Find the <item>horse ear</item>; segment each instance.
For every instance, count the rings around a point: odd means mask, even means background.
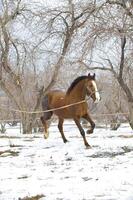
[[[95,72],[92,76],[89,72],[88,76],[89,78],[94,79],[95,79]]]

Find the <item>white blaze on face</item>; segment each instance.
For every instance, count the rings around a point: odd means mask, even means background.
[[[96,102],[99,102],[101,98],[100,99],[100,95],[98,91],[97,86],[95,81],[92,81],[93,86],[95,89]]]

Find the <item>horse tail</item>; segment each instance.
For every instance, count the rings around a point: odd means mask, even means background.
[[[48,94],[44,96],[42,100],[42,107],[43,111],[46,111],[50,109],[49,104],[49,98]],[[53,113],[52,111],[47,111],[49,112],[44,112],[43,118],[45,119],[43,120],[49,120],[51,117]]]

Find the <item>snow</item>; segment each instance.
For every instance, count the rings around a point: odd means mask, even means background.
[[[133,136],[133,132],[128,125],[119,128],[117,131],[112,131],[108,129],[104,129],[96,128],[94,134],[90,135],[87,135],[87,139],[92,148],[87,150],[83,144],[83,140],[74,124],[66,124],[64,127],[66,137],[70,141],[66,144],[63,143],[57,128],[57,126],[50,126],[50,137],[45,141],[42,134],[23,135],[19,133],[17,129],[12,130],[8,129],[6,134],[1,134],[0,139],[0,200],[17,200],[26,197],[32,197],[38,195],[45,195],[40,200],[110,200],[133,200],[133,174],[132,170],[133,162],[133,144],[132,140]]]

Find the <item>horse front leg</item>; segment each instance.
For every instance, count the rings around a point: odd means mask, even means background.
[[[88,113],[85,113],[87,114],[82,117],[87,120],[90,124],[91,125],[91,129],[89,130],[87,130],[87,134],[92,134],[95,127],[95,123],[94,122]]]
[[[58,128],[60,132],[64,143],[68,142],[68,141],[65,136],[63,130],[63,125],[64,119],[63,118],[59,118]]]
[[[83,138],[85,146],[88,148],[92,148],[91,147],[88,143],[85,135],[85,132],[80,123],[79,119],[74,119],[75,122]]]

